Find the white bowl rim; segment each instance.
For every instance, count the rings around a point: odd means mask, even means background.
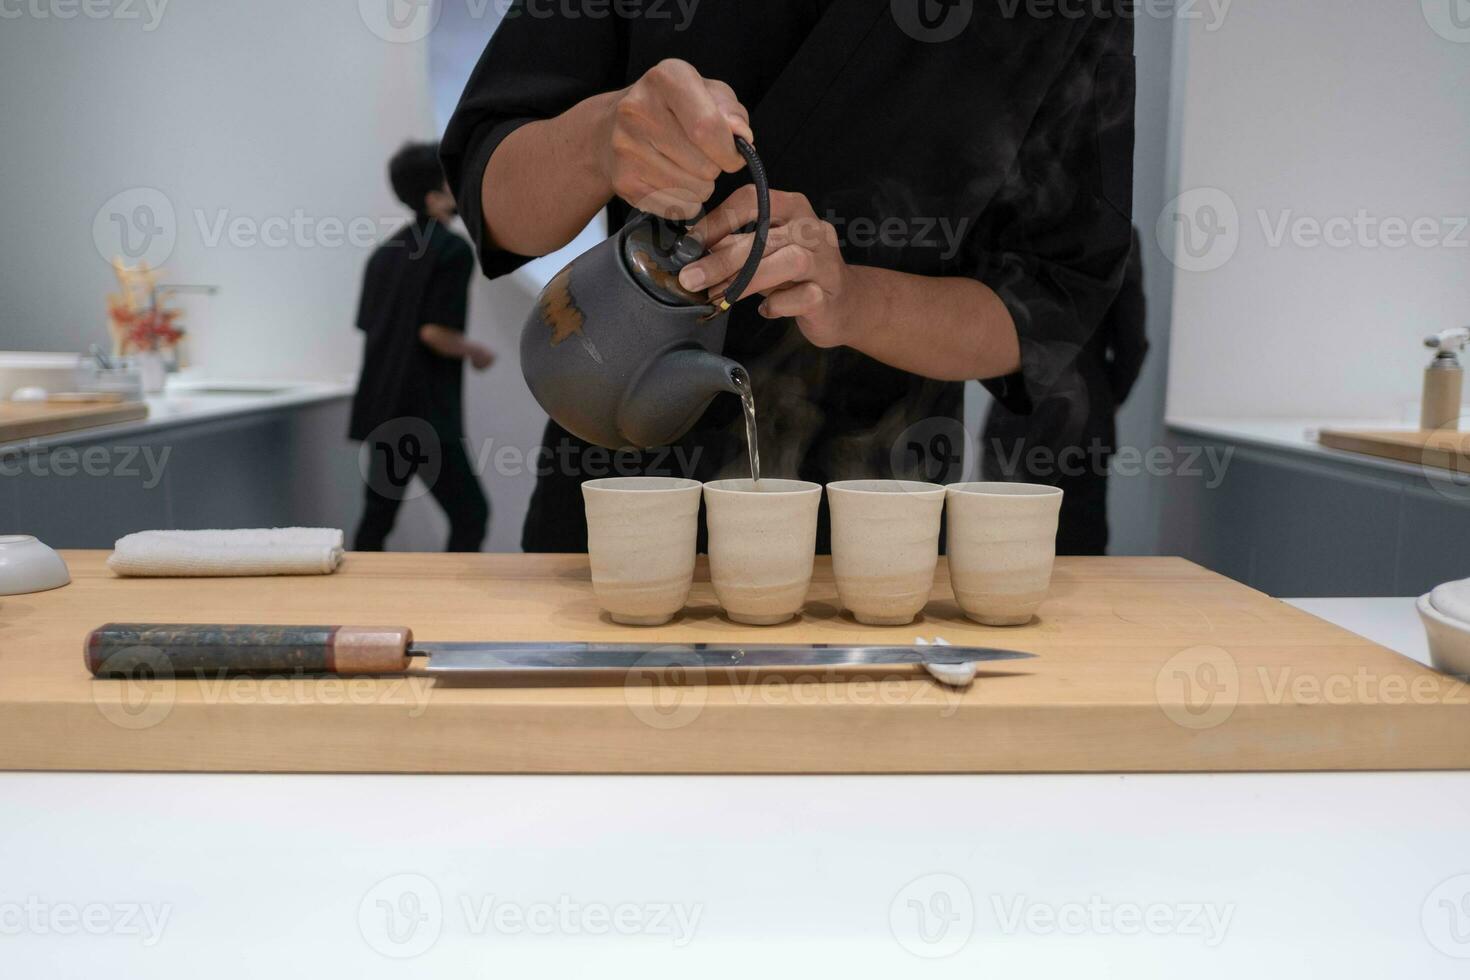
[[[1462,620],[1442,610],[1435,602],[1434,595],[1445,591],[1447,587],[1461,585],[1470,590],[1470,580],[1464,579],[1458,579],[1442,583],[1435,587],[1426,594],[1429,607],[1438,613],[1453,621],[1461,623],[1470,628],[1470,620]]]
[[[1416,600],[1417,609],[1423,617],[1434,620],[1435,622],[1463,633],[1470,633],[1470,623],[1463,622],[1449,617],[1433,606],[1431,599],[1431,593],[1425,593]]]
[[[25,546],[40,542],[34,535],[5,533],[0,535],[0,548],[6,547]]]

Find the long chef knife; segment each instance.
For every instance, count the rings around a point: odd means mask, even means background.
[[[1015,651],[954,646],[775,644],[584,643],[438,643],[416,646],[410,629],[395,627],[107,624],[91,632],[85,644],[85,665],[93,675],[105,678],[134,677],[141,670],[174,675],[201,672],[278,673],[315,672],[357,675],[400,674],[420,659],[427,673],[449,676],[469,676],[518,671],[561,670],[622,671],[682,667],[691,669],[860,666],[871,665],[962,666],[995,661],[1029,659],[1035,655]]]

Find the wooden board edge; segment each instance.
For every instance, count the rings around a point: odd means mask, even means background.
[[[1464,740],[1470,705],[1382,705],[1306,707],[1292,704],[1245,706],[1214,727],[1182,734],[1156,704],[1101,707],[1092,711],[1037,706],[971,708],[945,719],[930,706],[900,709],[885,741],[873,737],[870,709],[846,704],[815,715],[747,705],[713,707],[683,729],[658,729],[632,716],[627,707],[520,706],[487,714],[482,706],[439,705],[433,726],[415,725],[400,705],[353,708],[353,714],[317,705],[302,707],[289,736],[281,731],[273,706],[233,706],[232,725],[242,734],[224,743],[194,737],[210,706],[178,706],[180,725],[128,731],[105,719],[98,710],[12,711],[0,722],[0,771],[36,771],[483,774],[905,774],[1418,771],[1470,770],[1470,740]],[[1070,748],[1039,744],[1035,732],[1069,732]],[[1066,719],[1040,718],[1053,711]]]

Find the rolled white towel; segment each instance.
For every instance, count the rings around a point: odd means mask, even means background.
[[[107,566],[118,575],[149,577],[217,577],[330,574],[338,568],[343,558],[343,533],[340,529],[283,528],[257,529],[178,531],[149,531],[130,534],[117,541]]]

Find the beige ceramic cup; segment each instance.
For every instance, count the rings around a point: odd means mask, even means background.
[[[813,571],[818,514],[822,490],[819,484],[788,480],[763,479],[757,483],[747,479],[719,481],[704,485],[711,579],[716,595],[730,620],[747,625],[776,625],[798,615],[804,606]]]
[[[928,602],[936,569],[941,521],[946,492],[943,486],[912,481],[865,480],[834,483],[827,486],[832,526],[832,556],[837,588],[843,605],[862,625],[899,626],[911,623]]]
[[[616,624],[654,626],[665,624],[686,605],[691,588],[695,562],[701,483],[690,480],[654,477],[599,479],[583,484],[593,588],[599,602]]]
[[[948,524],[947,534],[950,577],[957,602],[969,618],[990,626],[1011,626],[1028,624],[1048,594],[1055,557],[1058,522],[1063,492],[1055,487],[1010,483],[970,483],[953,485],[947,488]]]

